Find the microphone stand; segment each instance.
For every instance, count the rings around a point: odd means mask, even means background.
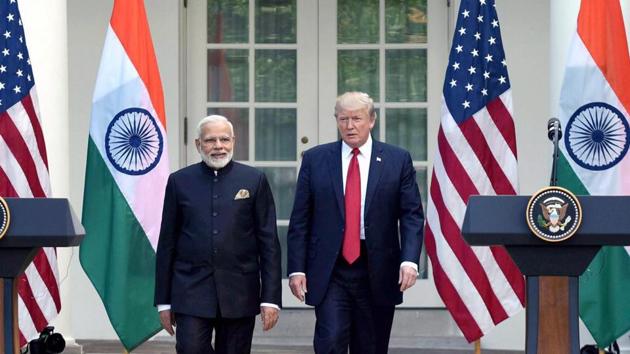
[[[550,181],[550,186],[557,186],[558,181],[557,178],[557,163],[559,156],[559,134],[560,136],[559,129],[559,122],[555,120],[553,128],[553,148],[552,163],[552,167]]]

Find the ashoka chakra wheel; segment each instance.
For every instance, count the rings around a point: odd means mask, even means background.
[[[109,124],[105,138],[105,145],[107,157],[113,166],[120,172],[131,175],[140,175],[145,174],[154,168],[159,161],[163,150],[163,138],[155,119],[147,110],[140,108],[128,108],[118,113]]]
[[[630,141],[630,128],[626,119],[618,109],[611,105],[601,102],[592,102],[581,107],[572,115],[568,122],[565,137],[565,144],[570,157],[581,167],[592,170],[605,170],[617,164],[627,153]]]

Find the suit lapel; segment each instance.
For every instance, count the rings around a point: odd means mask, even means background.
[[[372,151],[370,159],[370,166],[368,176],[368,182],[366,190],[365,206],[364,211],[364,215],[368,215],[367,211],[368,211],[377,188],[382,171],[384,167],[385,161],[383,154],[383,147],[381,143],[373,139],[373,144]]]
[[[331,179],[339,209],[343,219],[345,216],[345,206],[343,188],[342,163],[341,158],[341,140],[335,144],[332,145],[333,148],[329,150],[330,157],[326,160],[328,160],[328,169],[330,172]]]

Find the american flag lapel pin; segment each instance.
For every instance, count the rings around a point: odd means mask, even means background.
[[[377,156],[376,159],[377,162],[381,162],[381,157]]]

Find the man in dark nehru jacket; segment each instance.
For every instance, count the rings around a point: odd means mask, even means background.
[[[223,353],[244,354],[250,351],[256,315],[260,312],[263,330],[270,330],[277,322],[281,304],[281,264],[280,247],[277,234],[274,200],[265,175],[257,169],[232,161],[235,137],[232,125],[225,117],[214,115],[202,119],[198,126],[198,136],[195,143],[203,161],[175,172],[169,177],[166,189],[160,236],[157,251],[157,262],[155,300],[163,328],[172,335],[176,324],[176,351],[181,354]],[[215,347],[211,346],[213,331],[215,332]]]
[[[310,149],[304,154],[298,178],[295,199],[288,232],[288,268],[291,291],[299,299],[315,307],[316,318],[314,346],[316,354],[349,353],[363,354],[387,353],[395,305],[402,303],[402,292],[415,284],[422,241],[423,214],[420,195],[410,154],[405,150],[372,139],[370,133],[375,124],[376,114],[372,100],[366,93],[348,92],[338,97],[335,108],[336,124],[342,140]]]

